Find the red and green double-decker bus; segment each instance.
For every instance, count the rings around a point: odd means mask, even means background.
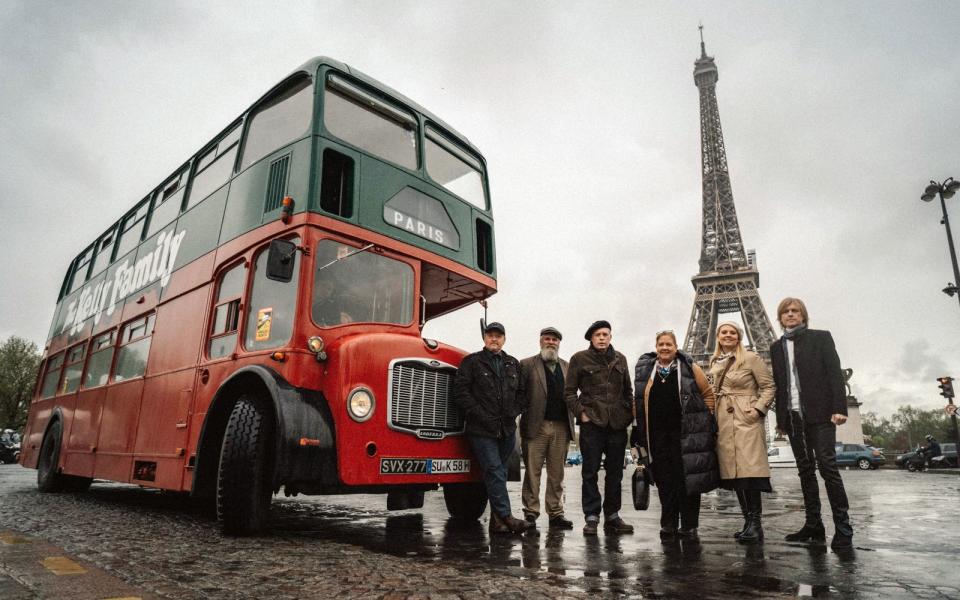
[[[426,321],[487,298],[496,291],[493,224],[484,158],[470,142],[432,114],[389,88],[338,61],[316,57],[285,78],[116,221],[72,261],[61,287],[27,424],[21,463],[38,471],[38,486],[43,492],[86,489],[94,478],[187,492],[218,514],[227,533],[250,533],[264,528],[273,494],[386,493],[390,509],[422,506],[423,492],[441,487],[451,515],[477,519],[487,504],[477,468],[463,437],[463,416],[451,401],[453,376],[464,352],[421,336]]]

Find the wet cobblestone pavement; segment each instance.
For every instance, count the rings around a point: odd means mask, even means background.
[[[840,555],[826,548],[787,544],[782,537],[802,524],[803,514],[796,471],[781,468],[774,472],[775,493],[764,497],[764,545],[738,546],[730,536],[740,523],[734,495],[720,491],[704,496],[699,543],[661,543],[657,535],[659,510],[654,492],[649,512],[631,509],[625,485],[623,517],[637,528],[635,535],[583,538],[579,510],[579,468],[567,469],[567,515],[577,524],[573,531],[549,531],[542,516],[539,532],[519,537],[488,537],[485,515],[480,523],[464,524],[448,519],[440,493],[428,493],[423,510],[386,512],[384,496],[360,496],[275,498],[271,534],[252,538],[224,538],[213,522],[201,518],[186,497],[128,486],[98,482],[85,494],[40,495],[36,490],[34,471],[8,464],[0,467],[0,530],[60,547],[73,559],[99,569],[138,590],[143,598],[482,598],[782,598],[813,597],[862,598],[960,598],[958,567],[960,478],[957,474],[908,473],[900,471],[843,471],[856,533],[854,551]],[[11,547],[0,538],[0,592],[4,600],[46,597],[23,578],[10,558]],[[511,499],[519,513],[519,484],[511,483]]]

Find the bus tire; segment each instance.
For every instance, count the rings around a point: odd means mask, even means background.
[[[37,488],[42,493],[56,493],[64,490],[66,480],[65,476],[58,471],[59,456],[61,448],[62,436],[62,424],[58,418],[49,428],[42,442],[38,460]]]
[[[454,519],[475,521],[480,518],[486,508],[487,502],[487,495],[482,482],[469,482],[467,483],[458,483],[444,484],[443,489],[444,499],[448,512]]]
[[[266,403],[256,396],[245,394],[238,399],[231,412],[222,443],[219,464],[216,497],[217,515],[222,524],[224,533],[231,535],[250,535],[262,531],[268,521],[270,504],[272,499],[272,446],[273,430],[272,415]]]

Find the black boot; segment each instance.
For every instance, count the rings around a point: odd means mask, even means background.
[[[736,490],[738,501],[744,521],[742,526],[740,530],[734,533],[734,538],[739,539],[744,529],[746,529],[748,524],[747,519],[747,510],[746,501],[744,495],[744,491],[740,490]]]
[[[795,533],[789,534],[785,537],[786,541],[793,542],[811,542],[825,544],[825,530],[823,524],[818,515],[814,520],[808,514],[807,521],[801,529]]]
[[[760,490],[748,490],[743,492],[746,500],[747,514],[747,524],[738,539],[738,542],[750,544],[763,541],[763,532],[761,523],[762,507],[762,502]]]

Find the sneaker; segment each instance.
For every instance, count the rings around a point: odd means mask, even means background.
[[[626,534],[633,534],[634,530],[633,526],[626,523],[619,516],[612,520],[606,520],[604,524],[604,529],[605,533]]]
[[[588,536],[597,536],[597,520],[587,520],[583,528],[583,535]]]
[[[549,527],[552,529],[568,529],[568,530],[573,528],[573,522],[567,519],[562,515],[560,515],[555,517],[551,517],[549,521]]]

